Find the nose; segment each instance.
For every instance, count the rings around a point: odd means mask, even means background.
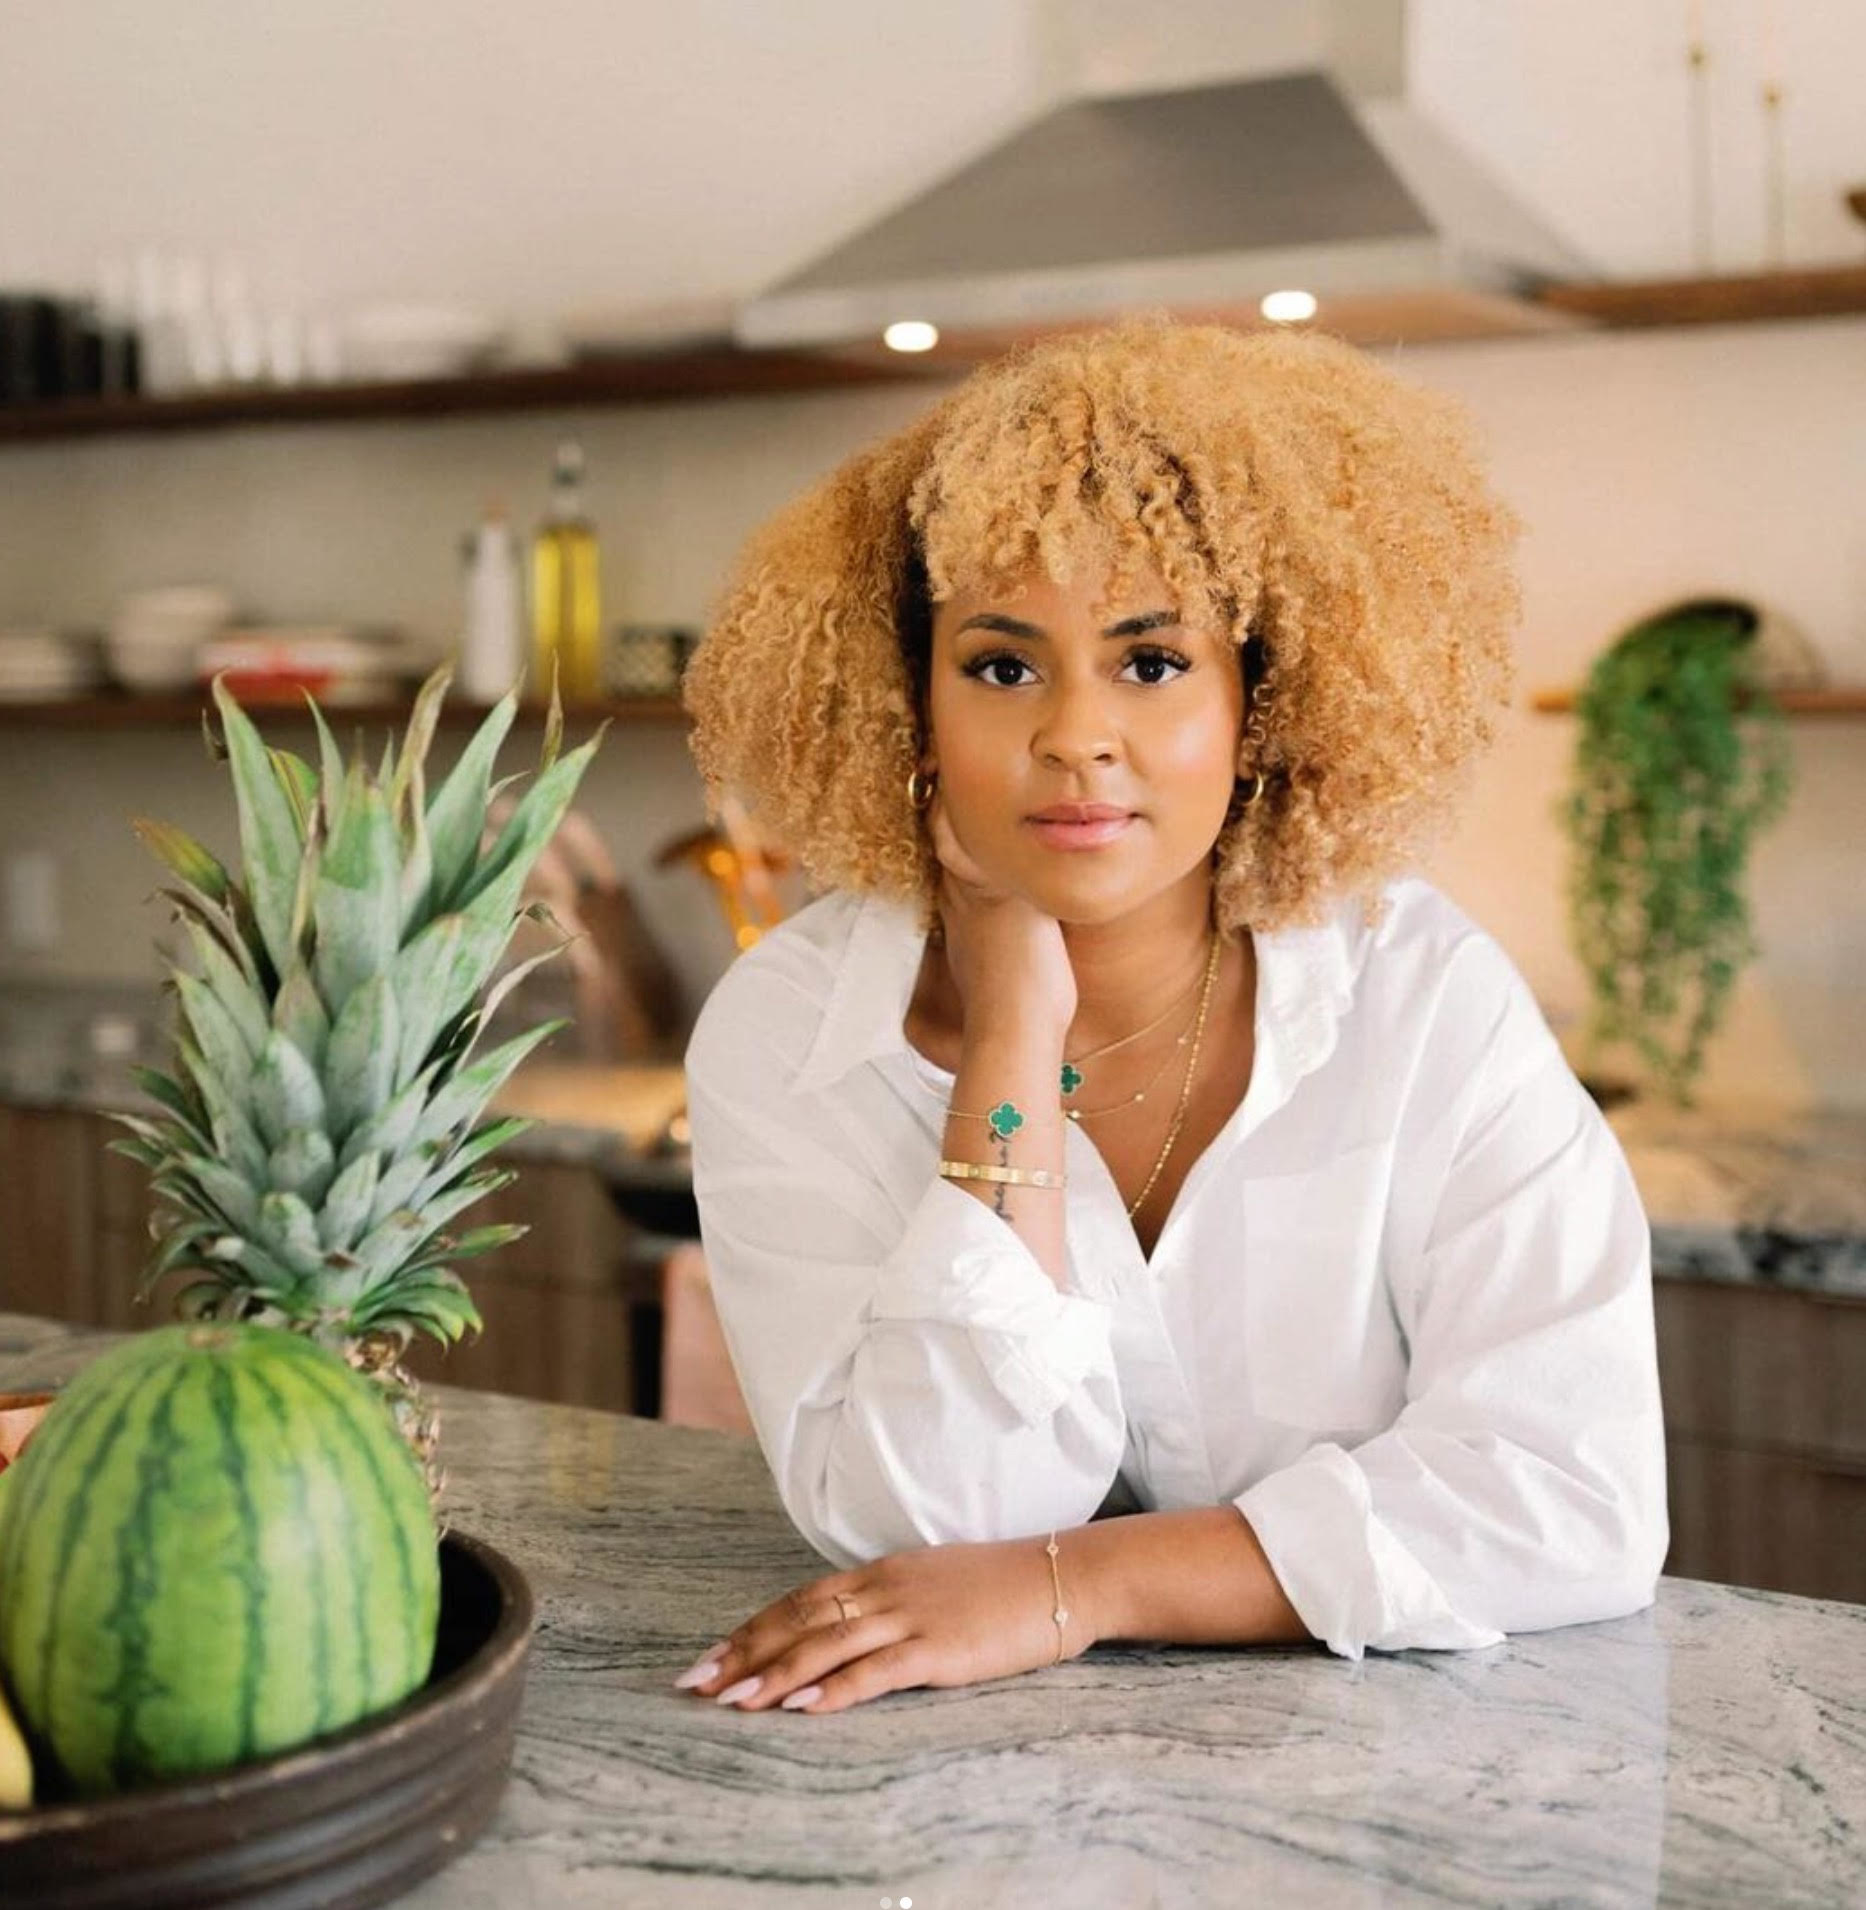
[[[1113,762],[1119,753],[1116,727],[1095,682],[1075,684],[1061,683],[1044,705],[1032,742],[1033,754],[1048,767],[1069,771],[1082,767]]]

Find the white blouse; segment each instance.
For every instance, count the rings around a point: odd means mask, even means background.
[[[783,1503],[802,1535],[838,1569],[923,1544],[1036,1536],[1109,1512],[1236,1504],[1305,1625],[1334,1652],[1490,1646],[1509,1633],[1619,1616],[1650,1604],[1669,1539],[1647,1220],[1623,1153],[1502,948],[1435,887],[1412,875],[1392,882],[1389,919],[1375,932],[1350,901],[1323,927],[1256,934],[1255,1064],[1244,1100],[1186,1176],[1149,1260],[1090,1134],[1066,1124],[1066,1294],[1002,1217],[936,1172],[952,1075],[917,1054],[902,1030],[925,939],[907,904],[834,892],[812,903],[739,958],[705,1004],[686,1056],[695,1182],[705,1256],[732,1362]]]

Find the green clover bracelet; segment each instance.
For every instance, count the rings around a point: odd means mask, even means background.
[[[1025,1123],[1026,1117],[1008,1098],[985,1114],[974,1114],[948,1107],[948,1113],[962,1118],[986,1120],[999,1140],[1008,1141]]]

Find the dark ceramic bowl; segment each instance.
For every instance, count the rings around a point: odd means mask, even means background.
[[[352,1910],[385,1902],[460,1854],[489,1821],[508,1777],[534,1608],[523,1574],[495,1548],[454,1532],[440,1543],[441,1601],[435,1664],[424,1687],[392,1710],[294,1751],[211,1774],[81,1803],[46,1800],[27,1812],[0,1812],[0,1901],[46,1910],[179,1910],[180,1906],[262,1906],[272,1910]]]

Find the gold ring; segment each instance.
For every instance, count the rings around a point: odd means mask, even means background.
[[[842,1595],[832,1595],[839,1608],[842,1619],[845,1623],[852,1617],[861,1616],[860,1608],[853,1598]]]

